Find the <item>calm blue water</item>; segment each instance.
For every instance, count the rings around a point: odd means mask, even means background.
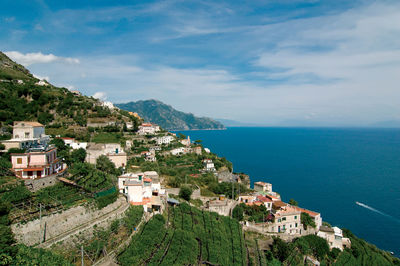
[[[274,191],[281,193],[282,199],[287,202],[291,197],[298,201],[300,206],[320,212],[324,220],[336,226],[348,228],[358,236],[376,245],[381,249],[393,251],[398,257],[400,253],[400,129],[356,129],[306,128],[229,128],[223,131],[182,131],[183,134],[190,136],[192,140],[201,139],[204,146],[233,162],[235,172],[244,172],[250,175],[252,182],[259,181],[272,182]],[[357,205],[356,200],[374,209],[367,208]]]

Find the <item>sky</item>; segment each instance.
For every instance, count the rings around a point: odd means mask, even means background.
[[[25,66],[37,77],[48,79],[54,85],[79,90],[86,95],[117,103],[149,99],[158,99],[180,110],[198,115],[273,126],[360,126],[400,124],[400,1],[338,0],[323,1],[313,0],[191,1],[131,1],[3,0],[0,12],[0,50],[19,63]]]

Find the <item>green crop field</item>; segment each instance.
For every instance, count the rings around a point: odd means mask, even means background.
[[[168,211],[168,216],[167,221],[162,215],[157,215],[152,218],[133,239],[128,248],[120,255],[118,259],[121,265],[189,265],[200,264],[205,261],[212,264],[227,265],[242,265],[247,264],[247,254],[241,229],[241,227],[237,221],[227,217],[221,216],[215,213],[199,210],[184,203],[176,207],[170,207]]]

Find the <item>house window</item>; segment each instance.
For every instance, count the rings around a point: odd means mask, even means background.
[[[297,217],[297,216],[295,216],[294,218],[296,221]]]
[[[285,217],[281,219],[283,220],[281,221],[286,221],[286,217]]]
[[[22,158],[17,158],[17,164],[22,164]]]
[[[278,222],[281,222],[281,219],[278,219]]]
[[[29,138],[29,134],[30,136],[29,132],[25,132],[25,138]]]
[[[296,222],[295,225],[296,229],[298,226],[298,224]]]

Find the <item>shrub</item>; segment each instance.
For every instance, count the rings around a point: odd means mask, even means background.
[[[118,191],[116,191],[112,193],[104,196],[98,197],[97,196],[96,201],[98,209],[101,209],[114,202],[115,202],[118,197]]]
[[[179,197],[187,201],[191,201],[190,200],[192,194],[192,190],[189,186],[185,185],[183,186],[181,186],[179,193]]]

